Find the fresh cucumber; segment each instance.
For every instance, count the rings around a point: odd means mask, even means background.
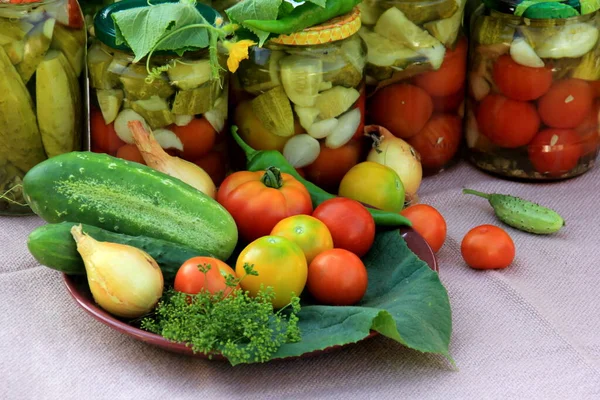
[[[136,236],[142,235],[177,243],[198,251],[208,251],[223,260],[228,258],[236,246],[238,235],[236,224],[231,215],[217,201],[179,180],[145,166],[103,154],[87,152],[72,152],[54,157],[37,165],[28,172],[23,181],[25,199],[35,213],[49,223],[69,221],[96,226],[113,232]]]
[[[70,275],[85,274],[86,270],[83,262],[71,233],[72,226],[80,224],[69,222],[64,222],[56,224],[49,224],[38,227],[28,237],[27,245],[30,252],[39,263],[48,267]],[[188,259],[198,256],[213,257],[209,252],[195,250],[163,240],[142,236],[132,236],[111,232],[94,226],[82,224],[83,231],[99,241],[123,244],[135,247],[144,251],[154,258],[161,268],[165,281],[172,282],[180,266]]]

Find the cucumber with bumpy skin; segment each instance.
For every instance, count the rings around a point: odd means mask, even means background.
[[[48,267],[70,275],[85,274],[86,270],[83,260],[77,250],[77,246],[71,234],[71,228],[79,223],[64,222],[56,224],[47,224],[39,227],[30,233],[27,242],[28,250],[39,263]],[[112,232],[90,225],[82,225],[83,231],[98,241],[116,243],[132,246],[148,253],[159,265],[162,271],[165,281],[169,282],[173,280],[180,266],[190,258],[198,256],[213,257],[209,252],[190,249],[184,246],[158,239],[142,236],[131,236]]]
[[[177,243],[199,251],[207,251],[224,260],[230,256],[236,246],[238,235],[236,224],[231,215],[218,203],[208,196],[179,180],[140,164],[119,159],[108,155],[88,152],[72,152],[52,158],[33,167],[26,175],[23,181],[25,199],[35,213],[49,223],[69,221],[92,225],[111,231],[134,236],[142,235]]]

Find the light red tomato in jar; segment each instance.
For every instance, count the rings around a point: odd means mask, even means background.
[[[582,155],[587,155],[595,153],[600,145],[600,100],[596,100],[591,111],[581,124],[575,129],[581,138],[582,148]]]
[[[216,186],[219,186],[225,178],[226,174],[226,165],[225,154],[221,151],[214,151],[214,150],[200,158],[194,161],[194,163],[203,169],[211,178]]]
[[[478,107],[477,114],[477,121],[480,132],[487,137],[498,146],[506,148],[515,148],[523,146],[529,143],[533,138],[537,132],[540,126],[540,119],[535,108],[531,103],[509,99],[501,95],[495,94],[490,94],[484,98]]]
[[[446,239],[447,229],[447,225],[445,220],[438,210],[431,206],[426,204],[415,204],[404,209],[404,210],[399,213],[410,220],[412,224],[412,228],[424,238],[433,251],[437,253],[443,245]]]
[[[421,132],[412,138],[408,139],[408,143],[419,153],[422,166],[427,169],[437,169],[441,168],[449,162],[455,155],[459,148],[461,138],[462,126],[462,121],[458,116],[450,114],[442,114],[438,115],[434,115],[427,123]]]
[[[321,253],[315,257],[308,267],[308,277],[306,286],[311,295],[316,299],[319,304],[339,306],[349,306],[358,303],[362,298],[366,292],[368,284],[368,277],[366,268],[361,259],[352,252],[342,249],[332,249]]]
[[[449,95],[440,97],[436,96],[432,96],[432,99],[434,108],[434,112],[445,113],[453,113],[457,112],[463,101],[465,97],[465,86],[462,86],[458,91]]]
[[[201,118],[195,118],[188,124],[184,126],[171,125],[168,129],[172,130],[179,138],[183,145],[182,159],[191,160],[195,160],[207,154],[215,145],[217,133],[210,123],[203,117]]]
[[[569,79],[556,82],[544,96],[539,99],[538,104],[538,110],[542,121],[547,125],[554,128],[563,128],[567,129],[574,128],[581,124],[592,109],[594,97],[594,92],[590,85],[585,81],[578,79]]]
[[[481,225],[470,230],[464,237],[461,243],[461,253],[464,260],[470,268],[479,269],[502,269],[507,267],[513,262],[515,255],[515,246],[513,240],[506,231],[499,227],[492,225]]]
[[[126,144],[126,143],[117,136],[113,123],[106,125],[102,113],[98,110],[92,108],[90,115],[90,131],[92,146],[111,155],[115,155],[119,148]]]
[[[206,291],[215,294],[222,291],[225,296],[240,286],[234,288],[226,286],[226,276],[230,275],[237,279],[235,271],[228,265],[222,261],[211,257],[200,257],[194,257],[184,262],[177,272],[174,282],[174,289],[179,292],[190,294],[197,294],[202,291]]]
[[[494,81],[502,93],[507,97],[514,100],[525,101],[534,100],[545,94],[550,88],[552,84],[552,70],[547,67],[536,68],[521,65],[515,62],[510,55],[502,55],[495,62],[493,68],[493,77]]]
[[[311,164],[303,168],[307,179],[322,188],[331,192],[336,192],[341,181],[345,174],[354,166],[359,162],[362,148],[361,141],[353,140],[341,147],[336,149],[331,149],[327,147],[322,142],[320,153],[316,160]]]
[[[414,81],[416,85],[422,88],[432,96],[441,97],[449,96],[458,92],[464,84],[466,76],[466,72],[467,52],[468,48],[466,38],[462,38],[457,44],[454,50],[448,49],[441,67],[437,70],[420,74],[414,77]]]
[[[534,137],[528,146],[528,152],[530,161],[537,172],[551,176],[559,176],[568,172],[576,167],[579,159],[582,154],[582,142],[581,138],[576,131],[568,129],[558,129],[550,128],[542,131]]]
[[[125,144],[118,149],[116,153],[116,157],[126,160],[136,162],[142,164],[146,164],[144,159],[143,159],[142,155],[136,145],[132,144]]]
[[[312,216],[323,222],[328,228],[331,234],[335,248],[341,248],[352,252],[360,257],[364,256],[369,250],[374,241],[375,233],[375,223],[370,213],[360,202],[348,198],[337,197],[323,202],[313,211]]]
[[[425,125],[431,116],[433,111],[433,102],[430,95],[426,91],[421,88],[410,84],[400,83],[387,86],[375,93],[370,100],[368,106],[370,123],[382,126],[386,128],[396,136],[404,139],[409,138],[417,134]]]

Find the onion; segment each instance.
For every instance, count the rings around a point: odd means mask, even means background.
[[[335,128],[332,132],[328,134],[325,140],[325,144],[327,148],[336,149],[342,147],[350,141],[356,132],[360,124],[362,116],[361,112],[359,108],[355,108],[338,118],[338,122]]]
[[[365,127],[365,131],[374,138],[376,145],[368,154],[367,160],[388,166],[396,172],[400,178],[404,186],[407,198],[409,201],[415,196],[422,181],[422,168],[418,154],[414,148],[402,139],[396,137],[388,130],[380,126],[371,125]]]
[[[163,149],[176,149],[180,151],[184,151],[183,143],[177,135],[173,132],[167,129],[158,129],[153,132],[154,137]]]
[[[322,139],[328,136],[336,128],[338,124],[338,120],[335,118],[331,118],[313,123],[307,130],[307,133],[312,137],[316,139]]]
[[[145,120],[141,115],[131,109],[123,109],[116,118],[114,122],[114,126],[115,132],[120,139],[129,144],[134,144],[134,140],[131,132],[128,125],[132,121],[141,121],[143,124],[145,129],[149,130],[150,129]]]
[[[154,169],[176,178],[188,184],[214,199],[216,196],[216,188],[214,183],[208,174],[196,164],[189,162],[177,157],[171,156],[165,152],[149,130],[145,128],[143,122],[136,120],[128,122],[128,126],[136,145],[145,161],[148,166]]]
[[[283,154],[287,161],[295,168],[301,168],[311,164],[317,159],[320,153],[320,144],[316,139],[306,134],[299,134],[290,138],[286,143],[283,149]]]
[[[123,318],[138,318],[152,311],[162,295],[164,284],[162,272],[154,259],[146,253],[134,247],[121,244],[97,241],[83,232],[81,225],[72,226],[71,233],[77,244],[77,249],[84,261],[89,287],[95,301],[104,309],[110,313]]]

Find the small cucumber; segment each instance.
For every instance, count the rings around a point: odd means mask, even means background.
[[[467,189],[463,189],[463,193],[475,195],[487,199],[493,208],[496,215],[500,220],[510,226],[523,231],[536,234],[551,234],[556,232],[565,225],[565,221],[559,214],[552,210],[521,198],[509,195],[493,193],[489,194]]]
[[[56,224],[49,224],[41,226],[32,231],[28,238],[27,245],[30,252],[39,263],[48,267],[70,275],[86,274],[85,266],[71,234],[71,228],[79,223],[63,222]],[[172,282],[180,266],[187,260],[193,257],[200,256],[213,257],[210,253],[191,249],[168,241],[142,236],[132,236],[111,232],[94,226],[82,224],[83,231],[98,241],[117,243],[132,246],[144,251],[154,258],[161,268],[165,282]]]

